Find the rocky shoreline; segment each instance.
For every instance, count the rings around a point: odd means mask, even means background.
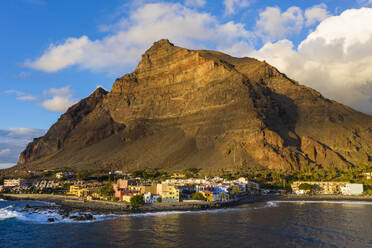
[[[78,198],[59,195],[29,194],[7,194],[3,195],[0,195],[0,198],[11,201],[17,200],[32,201],[41,201],[57,204],[53,206],[34,206],[23,210],[28,211],[37,211],[40,209],[55,209],[62,217],[69,218],[77,213],[83,213],[77,216],[82,216],[87,213],[94,215],[102,215],[115,214],[119,215],[136,213],[160,212],[165,211],[195,211],[212,209],[227,208],[238,206],[243,204],[277,199],[279,197],[273,196],[262,196],[258,195],[252,196],[245,196],[233,201],[225,202],[202,202],[202,201],[167,203],[162,203],[146,204],[140,207],[136,208],[131,207],[129,204],[117,202],[101,201],[96,200],[90,201],[79,200]],[[87,220],[91,219],[91,216],[85,216]],[[74,219],[79,220],[79,218],[73,217]]]
[[[165,203],[146,204],[137,208],[133,208],[128,204],[120,202],[102,201],[97,200],[89,201],[81,200],[75,197],[60,195],[34,194],[6,194],[0,195],[0,199],[11,201],[29,201],[34,202],[26,205],[22,211],[33,213],[49,212],[53,212],[57,214],[63,219],[68,219],[74,221],[90,221],[95,220],[95,215],[123,215],[135,213],[145,213],[171,211],[195,211],[236,207],[243,204],[268,201],[272,200],[287,201],[367,201],[372,202],[372,196],[353,196],[331,195],[296,195],[292,194],[284,195],[246,195],[235,200],[227,202],[213,202],[193,201],[187,202]],[[53,204],[45,205],[42,204],[38,205],[37,202],[47,202]],[[48,222],[54,222],[56,218],[48,218]]]

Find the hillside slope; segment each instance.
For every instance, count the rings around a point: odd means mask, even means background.
[[[271,169],[288,170],[296,170],[303,166],[342,167],[352,166],[359,163],[372,163],[372,117],[325,98],[321,94],[290,79],[269,64],[250,58],[235,58],[219,52],[202,50],[190,50],[175,46],[167,40],[160,40],[144,53],[140,62],[134,71],[116,80],[110,92],[100,89],[70,108],[50,129],[46,135],[31,142],[20,156],[16,169],[72,167],[80,169],[99,168],[132,170],[147,167],[161,168],[171,170],[195,167],[210,171],[221,169],[238,169],[242,167],[261,166]]]

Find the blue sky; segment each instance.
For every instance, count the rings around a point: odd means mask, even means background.
[[[0,143],[0,164],[16,163],[18,153],[31,138],[40,135],[54,123],[67,107],[90,94],[99,85],[109,90],[115,79],[133,70],[141,55],[153,42],[161,38],[169,38],[174,44],[191,48],[217,49],[238,56],[250,56],[267,61],[298,81],[316,89],[327,97],[340,101],[366,113],[372,114],[372,85],[370,80],[372,64],[372,18],[372,0],[310,0],[306,1],[240,0],[131,1],[115,0],[108,1],[94,0],[87,1],[3,0],[0,4],[0,27],[3,33],[0,37]],[[20,142],[13,146],[18,133]]]

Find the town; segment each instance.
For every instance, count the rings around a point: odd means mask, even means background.
[[[3,185],[0,185],[0,192],[4,194],[8,193],[13,194],[47,194],[71,196],[86,201],[96,200],[128,203],[134,206],[140,206],[144,204],[153,204],[179,202],[195,202],[199,201],[214,202],[229,202],[236,201],[244,197],[248,197],[258,195],[264,195],[269,193],[282,194],[292,193],[297,195],[316,194],[339,195],[363,195],[363,184],[345,182],[301,181],[295,181],[291,183],[291,190],[271,190],[260,187],[259,183],[253,181],[245,177],[241,177],[234,179],[228,179],[220,177],[198,177],[197,169],[189,169],[184,172],[176,172],[170,175],[165,176],[156,171],[156,176],[147,174],[145,170],[132,173],[124,173],[121,171],[117,171],[102,173],[96,178],[90,178],[82,173],[77,173],[70,171],[58,171],[58,172],[46,170],[40,174],[27,179],[16,178],[3,179]],[[372,176],[368,173],[367,177],[370,181]]]

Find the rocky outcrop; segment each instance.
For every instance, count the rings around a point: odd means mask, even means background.
[[[325,98],[321,94],[290,79],[269,64],[250,58],[235,58],[219,52],[202,50],[190,50],[175,46],[167,40],[160,40],[144,53],[140,62],[134,71],[116,80],[110,92],[98,88],[92,95],[73,106],[52,126],[46,135],[33,141],[20,156],[17,168],[48,168],[52,167],[107,168],[129,170],[150,167],[169,169],[177,169],[195,167],[206,170],[231,169],[253,166],[263,166],[271,169],[296,170],[303,166],[332,166],[341,167],[352,166],[358,163],[372,163],[372,117]]]

